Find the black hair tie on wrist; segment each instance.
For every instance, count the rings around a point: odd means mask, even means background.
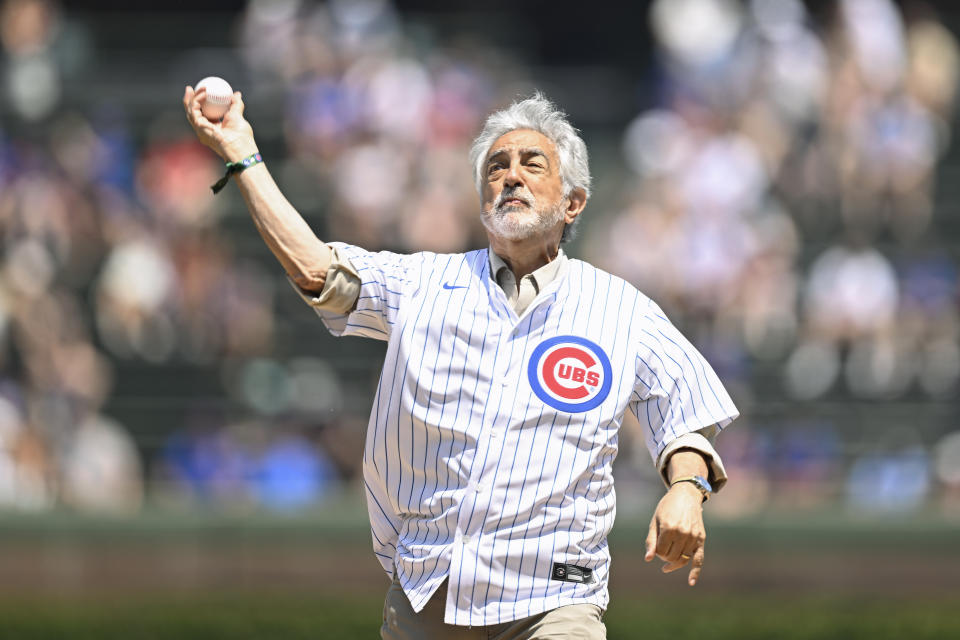
[[[261,154],[257,152],[237,162],[232,163],[227,161],[226,166],[226,172],[224,176],[214,184],[211,188],[214,194],[218,194],[226,185],[232,175],[237,174],[252,166],[264,162]]]

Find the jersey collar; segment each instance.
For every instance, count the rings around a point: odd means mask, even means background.
[[[489,291],[492,296],[500,299],[503,311],[516,329],[520,321],[545,302],[555,296],[569,269],[569,259],[560,247],[557,257],[531,274],[535,286],[538,292],[536,296],[526,307],[522,313],[517,314],[508,302],[506,293],[503,288],[501,279],[504,269],[511,273],[505,261],[493,251],[492,246],[488,251],[488,264],[489,272],[488,287],[495,285],[499,291]]]
[[[557,257],[536,270],[529,275],[538,293],[542,292],[550,283],[562,276],[567,268],[568,259],[561,246],[558,250]],[[503,289],[503,281],[504,271],[512,273],[506,262],[489,247],[488,253],[490,262],[490,272],[495,282]]]

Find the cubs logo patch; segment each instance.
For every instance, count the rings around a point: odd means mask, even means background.
[[[540,343],[533,351],[528,366],[528,377],[530,385],[537,397],[552,408],[569,413],[586,412],[600,405],[608,396],[612,383],[612,370],[609,358],[598,345],[582,337],[566,335],[550,338]]]

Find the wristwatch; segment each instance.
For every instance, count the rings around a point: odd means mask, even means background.
[[[670,484],[671,489],[675,485],[681,482],[689,482],[695,485],[700,491],[703,497],[703,502],[707,501],[713,493],[713,488],[707,479],[701,476],[686,476],[672,480]]]

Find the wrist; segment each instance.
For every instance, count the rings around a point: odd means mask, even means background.
[[[703,503],[710,498],[713,492],[713,488],[709,482],[705,477],[698,475],[688,475],[684,476],[676,475],[671,478],[670,490],[680,487],[684,488],[681,490],[694,491],[700,496]]]
[[[700,490],[694,485],[688,482],[680,482],[670,486],[669,491],[674,493],[678,493],[682,495],[686,495],[698,502],[703,502],[703,496]]]
[[[232,176],[235,176],[263,162],[262,156],[258,151],[238,161],[226,163],[226,171],[223,177],[210,187],[216,196],[227,184]]]
[[[226,163],[236,163],[254,154],[258,153],[258,148],[254,140],[252,139],[240,139],[224,144],[222,157]]]

